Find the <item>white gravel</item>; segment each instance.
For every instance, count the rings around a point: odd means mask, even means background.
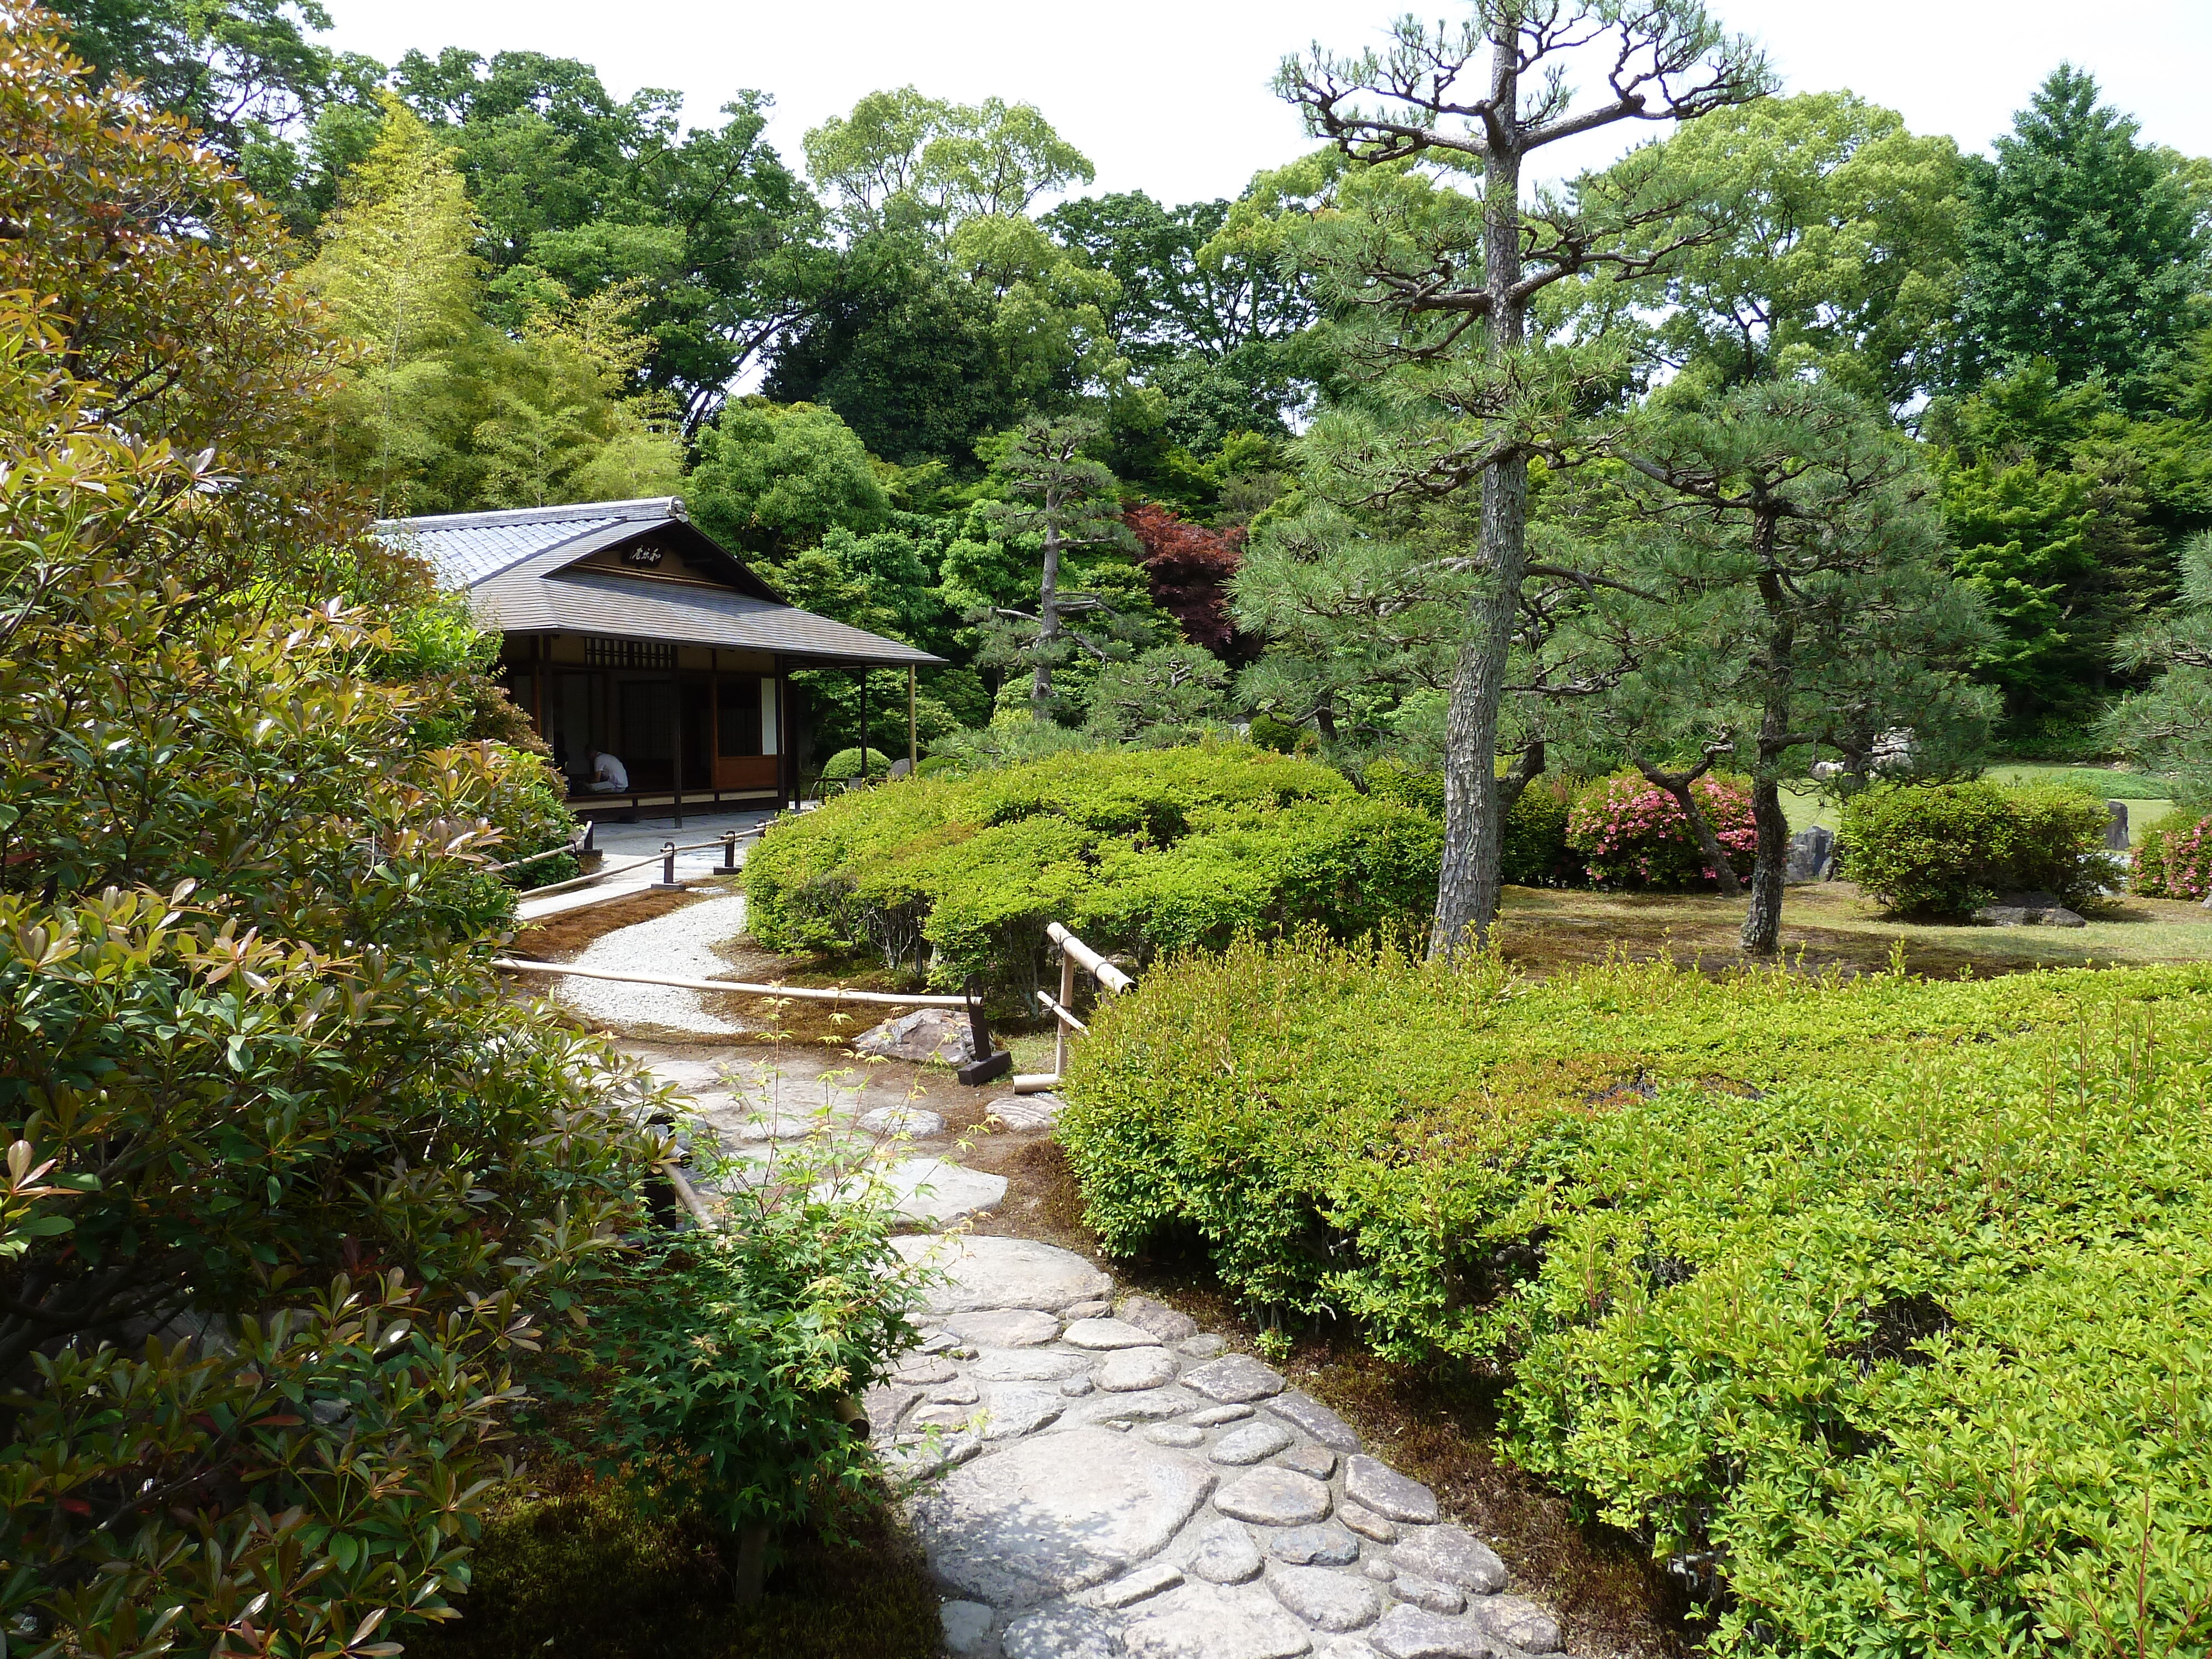
[[[649,921],[620,928],[593,941],[575,960],[574,965],[614,971],[699,980],[726,975],[730,967],[713,949],[744,933],[746,905],[741,895],[718,895]],[[711,1036],[736,1034],[744,1028],[706,1011],[700,994],[668,988],[570,978],[562,980],[556,995],[562,1003],[589,1019],[613,1027],[653,1027]]]

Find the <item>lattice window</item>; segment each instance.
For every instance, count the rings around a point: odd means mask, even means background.
[[[672,670],[675,665],[675,647],[672,642],[641,641],[591,636],[586,639],[586,661],[589,665],[605,668],[642,670]]]

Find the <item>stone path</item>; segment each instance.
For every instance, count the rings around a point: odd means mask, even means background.
[[[1078,1255],[1029,1240],[951,1237],[896,1240],[900,1251],[948,1274],[927,1296],[924,1341],[865,1403],[872,1435],[892,1473],[912,1484],[907,1510],[946,1599],[942,1609],[948,1650],[960,1659],[1496,1659],[1559,1651],[1559,1626],[1545,1608],[1504,1591],[1507,1571],[1487,1545],[1442,1518],[1432,1492],[1362,1452],[1357,1434],[1333,1412],[1174,1310],[1139,1296],[1116,1299],[1112,1281]]]

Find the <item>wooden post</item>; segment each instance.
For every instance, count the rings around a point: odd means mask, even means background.
[[[908,728],[909,747],[908,753],[909,777],[918,767],[918,747],[916,708],[916,669],[911,663],[908,667]]]
[[[1073,955],[1063,948],[1059,995],[1060,1008],[1072,1012],[1075,985],[1076,963]],[[1056,1078],[1065,1077],[1066,1066],[1067,1028],[1064,1021],[1055,1014],[1055,1058],[1054,1070]]]
[[[544,714],[544,665],[546,641],[544,635],[532,635],[532,716],[537,734],[541,741],[547,741]]]
[[[868,670],[863,666],[859,672],[859,709],[860,728],[859,748],[859,777],[864,786],[868,779],[869,738],[868,734]]]
[[[708,783],[711,799],[719,805],[720,794],[719,721],[720,702],[719,659],[719,647],[711,650],[708,678],[709,724]]]
[[[679,669],[672,672],[672,821],[675,828],[680,829],[683,824],[683,765],[684,760],[683,685]]]

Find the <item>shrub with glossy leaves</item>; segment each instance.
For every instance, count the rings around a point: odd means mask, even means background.
[[[1072,1059],[1060,1134],[1106,1249],[1197,1245],[1235,1296],[1421,1365],[1469,1364],[1503,1379],[1512,1455],[1680,1570],[1706,1603],[1716,1653],[1747,1656],[2184,1655],[2212,1643],[2212,1354],[2203,1336],[2212,1294],[2212,968],[2047,973],[1960,983],[1746,972],[1718,980],[1665,964],[1617,964],[1523,981],[1494,957],[1459,967],[1303,940],[1166,962],[1099,1010]]]
[[[1679,888],[1716,879],[1679,801],[1636,772],[1623,772],[1592,781],[1576,798],[1566,824],[1566,845],[1583,858],[1585,872],[1594,882],[1617,886]],[[1691,792],[1739,877],[1747,876],[1758,847],[1749,791],[1743,781],[1706,773],[1691,782]]]
[[[1840,830],[1847,877],[1895,910],[1909,914],[1963,916],[2009,890],[2047,891],[2070,904],[2086,900],[2115,880],[2118,867],[2103,846],[2108,814],[2100,800],[2065,787],[2008,787],[1984,780],[1956,784],[1880,786],[1847,802]]]

